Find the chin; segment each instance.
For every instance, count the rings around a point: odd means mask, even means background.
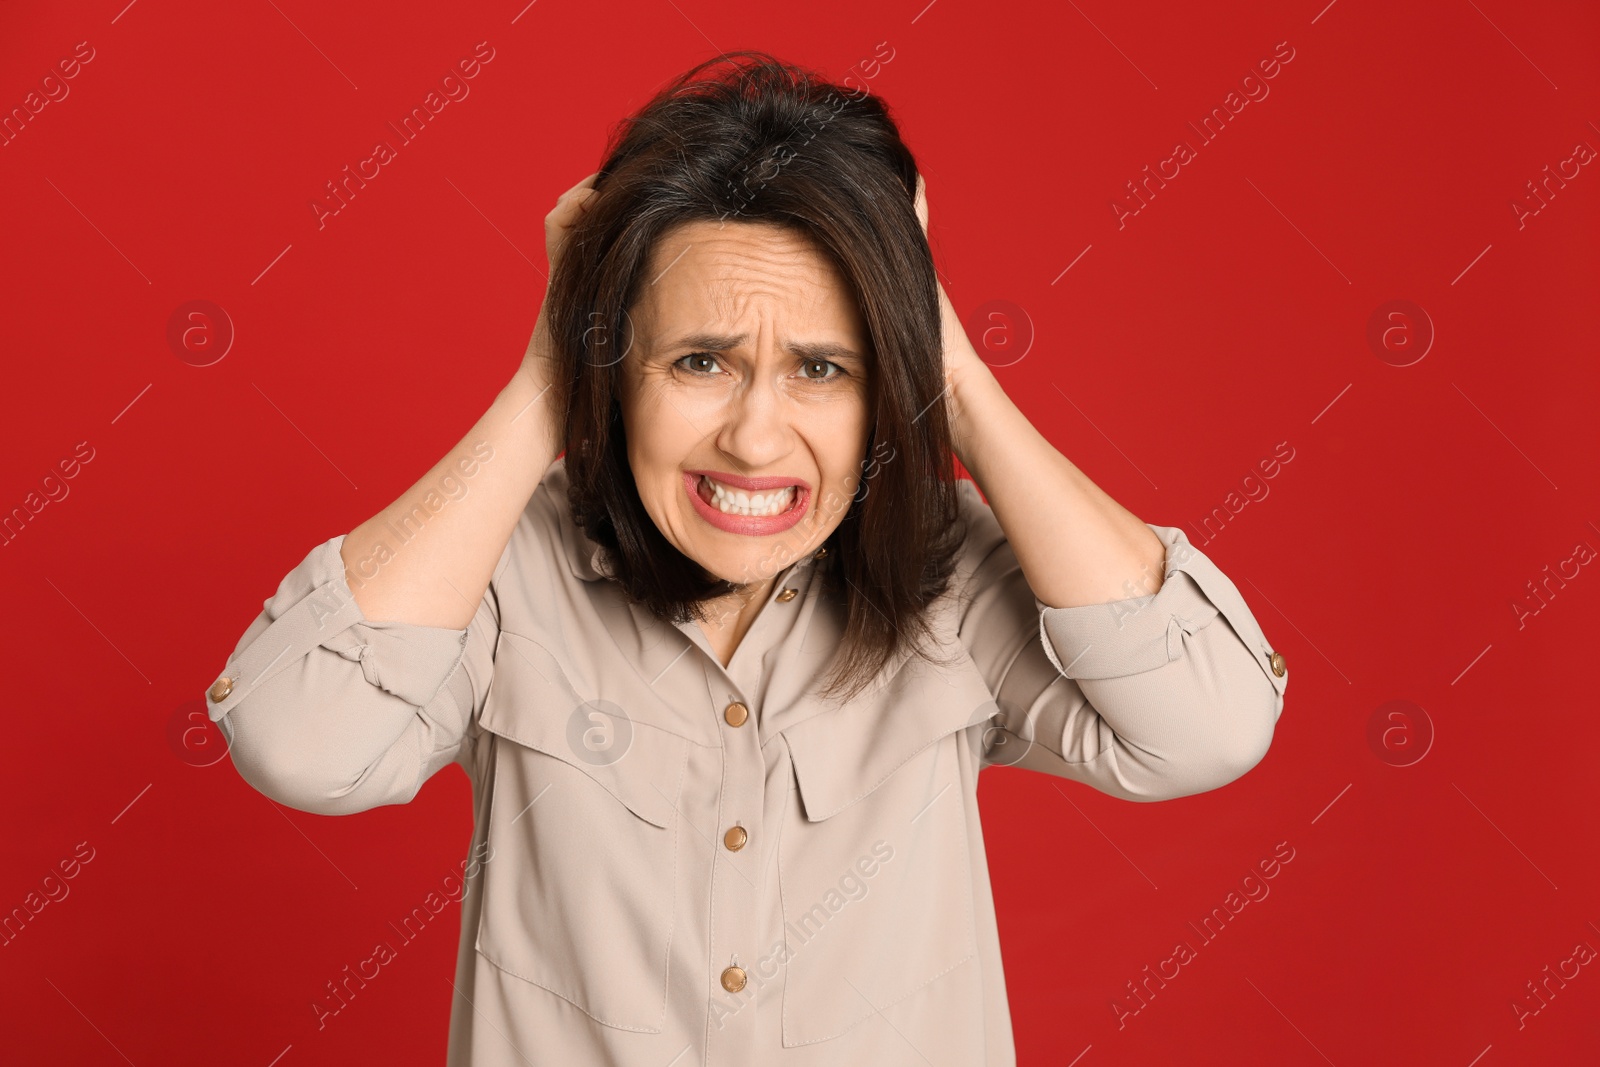
[[[696,562],[711,576],[734,585],[742,585],[757,579],[757,567],[760,561],[760,555],[753,555],[746,560],[721,557],[713,563],[709,563],[700,558],[696,558]]]

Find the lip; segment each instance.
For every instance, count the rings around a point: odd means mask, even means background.
[[[774,476],[751,478],[713,470],[690,470],[685,473],[697,478],[703,475],[728,486],[749,491],[762,491],[795,485],[809,491],[809,485],[804,480]]]
[[[726,532],[750,536],[765,536],[782,532],[797,524],[807,511],[811,496],[811,487],[803,481],[778,477],[748,478],[697,470],[683,472],[683,482],[687,495],[698,514],[712,525]],[[748,491],[759,491],[796,486],[795,500],[788,509],[774,516],[746,516],[725,514],[701,498],[697,490],[702,474],[730,486]]]

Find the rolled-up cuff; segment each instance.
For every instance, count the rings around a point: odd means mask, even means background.
[[[340,551],[345,534],[316,546],[282,581],[276,594],[264,603],[264,615],[271,623],[237,650],[207,695],[210,718],[217,722],[257,687],[320,645],[359,665],[366,681],[420,708],[430,703],[463,656],[468,631],[391,621],[370,621],[362,614],[347,581]]]
[[[1189,574],[1182,571],[1169,572],[1156,594],[1099,604],[1067,608],[1053,608],[1034,598],[1040,613],[1041,636],[1051,660],[1064,676],[1076,679],[1115,678],[1144,672],[1167,664],[1182,654],[1182,633],[1193,633],[1209,624],[1219,612]]]

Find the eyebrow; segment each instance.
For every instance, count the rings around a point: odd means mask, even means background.
[[[686,349],[697,351],[719,352],[738,347],[748,342],[749,335],[744,333],[730,335],[706,333],[698,333],[684,336],[664,347],[667,351]],[[807,359],[819,359],[826,360],[847,359],[865,363],[864,357],[848,346],[831,342],[789,342],[784,347],[790,354]]]

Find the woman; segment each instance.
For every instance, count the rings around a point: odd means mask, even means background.
[[[1232,583],[1174,527],[1148,526],[1109,498],[1028,424],[970,345],[933,271],[921,177],[883,105],[755,53],[732,53],[688,71],[621,129],[600,171],[564,194],[545,220],[552,278],[523,364],[461,443],[390,508],[312,550],[266,603],[207,696],[241,775],[264,794],[302,810],[335,815],[409,801],[435,771],[459,762],[474,783],[475,825],[465,873],[449,1054],[451,1064],[1012,1064],[1015,1056],[975,790],[981,768],[1000,763],[1046,772],[1137,802],[1182,797],[1230,783],[1263,758],[1282,707],[1287,672]],[[953,477],[954,453],[984,491]]]

